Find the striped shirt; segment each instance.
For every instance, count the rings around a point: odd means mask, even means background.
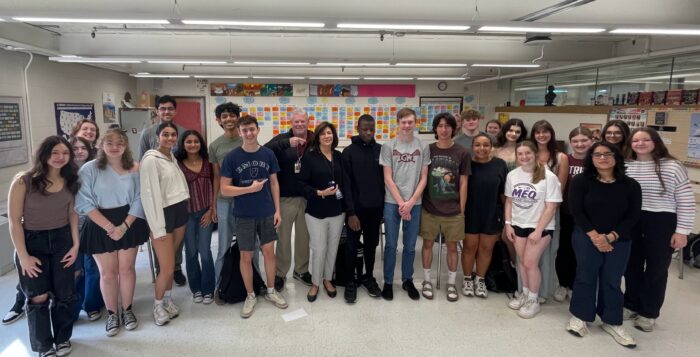
[[[199,172],[195,172],[186,167],[182,161],[178,162],[187,182],[189,190],[190,198],[188,204],[188,213],[194,213],[210,207],[212,202],[212,176],[213,176],[211,163],[204,158],[201,168]]]
[[[693,229],[695,213],[695,202],[687,171],[678,161],[669,159],[660,159],[661,178],[665,186],[665,190],[656,174],[654,161],[630,161],[626,162],[628,176],[638,181],[642,189],[642,210],[654,212],[668,212],[677,214],[676,233],[687,235]]]

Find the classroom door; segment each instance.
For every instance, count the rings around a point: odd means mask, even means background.
[[[203,137],[207,138],[204,110],[205,106],[204,97],[174,97],[177,101],[177,110],[176,115],[173,120],[176,123],[187,129],[197,130]]]

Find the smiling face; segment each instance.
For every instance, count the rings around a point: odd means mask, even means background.
[[[185,151],[189,154],[199,154],[199,152],[201,148],[201,143],[197,135],[191,134],[185,138],[184,143],[184,147]]]
[[[249,145],[253,145],[257,143],[257,138],[259,131],[258,126],[253,123],[248,124],[239,126],[239,130],[244,141],[244,144]]]
[[[590,148],[593,142],[589,137],[585,135],[580,134],[571,138],[570,141],[571,146],[574,152],[579,155],[585,155]]]
[[[534,137],[537,143],[541,145],[547,145],[551,139],[552,135],[552,133],[548,130],[544,128],[538,128],[535,132],[535,133]]]
[[[412,136],[416,126],[416,119],[414,115],[410,114],[405,116],[398,120],[399,130],[400,133],[406,136]]]
[[[226,111],[221,113],[221,116],[216,118],[217,121],[222,128],[226,131],[230,131],[234,130],[237,126],[239,117],[236,114],[227,112]]]
[[[606,130],[604,134],[604,140],[607,142],[614,144],[619,144],[623,139],[623,132],[621,128],[617,126],[614,125],[610,125]]]
[[[51,154],[47,162],[48,166],[53,168],[59,170],[65,166],[69,162],[71,154],[69,148],[65,144],[61,143],[54,146],[51,151]]]
[[[87,122],[84,122],[79,129],[75,136],[84,138],[94,145],[97,135],[97,128],[96,124]]]
[[[293,135],[296,136],[302,137],[306,135],[308,130],[309,124],[308,117],[301,113],[296,113],[293,117],[291,123]]]
[[[320,146],[323,147],[331,147],[333,143],[334,139],[334,136],[332,131],[330,127],[325,127],[319,134],[319,138],[318,138]]]
[[[492,148],[492,144],[490,139],[484,136],[476,137],[472,143],[472,149],[475,159],[479,161],[487,161],[490,156]]]
[[[529,147],[525,145],[521,145],[523,146],[518,147],[516,151],[517,161],[520,166],[525,167],[531,167],[535,165],[535,152]]]
[[[479,118],[473,117],[467,117],[463,119],[462,127],[467,130],[470,131],[474,131],[478,130]]]
[[[113,159],[120,159],[124,153],[126,148],[126,144],[118,135],[112,134],[104,137],[101,143],[103,152],[105,153],[106,157]]]
[[[491,122],[487,124],[486,128],[486,132],[493,136],[494,137],[496,137],[500,131],[501,127],[500,129],[499,125],[493,122]]]
[[[517,142],[520,137],[522,133],[522,128],[519,126],[515,125],[511,125],[505,135],[506,140],[510,142]]]
[[[160,120],[165,122],[169,122],[173,120],[173,119],[176,114],[176,109],[174,103],[170,102],[166,102],[164,103],[160,103],[157,109],[157,114]]]
[[[178,135],[176,129],[169,127],[164,127],[158,136],[159,147],[171,150],[176,144]]]
[[[603,170],[609,170],[614,168],[616,164],[614,153],[608,148],[604,146],[599,146],[594,149],[592,155],[592,159],[594,167],[600,171]]]
[[[651,137],[647,132],[639,131],[632,136],[630,144],[632,149],[638,156],[651,154],[655,150],[655,145]]]

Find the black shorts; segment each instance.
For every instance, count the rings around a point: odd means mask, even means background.
[[[237,228],[236,238],[238,245],[240,251],[254,251],[256,237],[259,238],[260,244],[261,247],[269,243],[277,240],[277,233],[274,226],[274,219],[272,215],[267,217],[259,218],[250,218],[236,217],[236,230]]]
[[[513,226],[514,231],[516,236],[522,238],[528,238],[528,237],[531,233],[535,231],[535,229],[533,228],[522,228],[518,226]],[[544,230],[541,237],[550,236],[550,238],[553,234],[553,230]]]
[[[187,199],[178,203],[168,206],[163,209],[164,213],[166,227],[166,233],[171,233],[177,228],[184,226],[187,222],[189,216],[187,206]]]

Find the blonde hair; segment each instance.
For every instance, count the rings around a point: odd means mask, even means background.
[[[516,145],[516,152],[521,147],[526,147],[530,149],[534,153],[535,157],[535,168],[533,172],[532,181],[533,184],[536,184],[545,178],[546,171],[545,166],[541,164],[537,158],[538,150],[536,145],[530,140],[524,140]]]
[[[97,158],[96,156],[97,163],[97,167],[102,170],[106,168],[108,161],[103,149],[103,145],[105,141],[108,138],[115,136],[123,143],[125,147],[125,151],[122,155],[121,161],[123,169],[128,170],[134,167],[134,160],[131,152],[129,146],[128,138],[124,131],[118,128],[108,129],[104,135],[98,147]]]

